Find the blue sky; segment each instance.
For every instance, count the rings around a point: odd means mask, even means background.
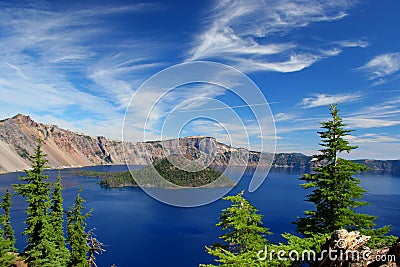
[[[320,121],[328,118],[327,104],[338,102],[344,121],[357,131],[348,139],[360,147],[349,157],[361,158],[399,159],[400,143],[400,27],[400,2],[395,0],[381,1],[251,1],[161,1],[157,2],[107,1],[0,1],[0,119],[20,113],[30,115],[34,120],[58,125],[75,131],[121,140],[122,122],[130,99],[142,83],[157,72],[175,64],[198,60],[219,62],[233,67],[249,76],[260,89],[268,101],[275,119],[277,135],[277,152],[300,152],[311,155],[317,151],[319,139],[316,133]],[[206,110],[218,108],[220,100],[231,106],[240,106],[244,104],[217,86],[193,85],[174,91],[153,113],[154,123],[150,124],[146,138],[157,139],[168,109],[201,96],[203,100],[189,106],[194,110]],[[182,130],[182,135],[203,134],[216,136],[225,143],[223,125],[235,136],[236,127],[227,110],[221,126],[210,120],[198,119]],[[246,107],[233,108],[245,122],[244,126],[250,133],[254,126],[254,119]],[[139,111],[134,116],[139,121],[145,120],[147,115]],[[131,137],[140,141],[142,131]],[[149,92],[147,101],[155,101]],[[250,138],[252,149],[257,141]]]

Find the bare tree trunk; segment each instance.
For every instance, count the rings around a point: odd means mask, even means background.
[[[90,229],[92,230],[88,231],[86,241],[89,248],[89,261],[88,259],[89,265],[91,267],[97,267],[97,265],[95,262],[96,259],[95,254],[101,254],[106,251],[103,247],[105,246],[104,244],[97,239],[95,233],[94,235],[94,230],[96,229]]]

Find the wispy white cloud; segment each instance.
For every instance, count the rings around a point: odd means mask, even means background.
[[[400,151],[400,142],[392,143],[386,143],[378,142],[374,143],[373,142],[369,143],[362,143],[357,149],[353,151],[349,154],[342,156],[354,159],[377,159],[388,160],[399,159],[399,155],[398,151]]]
[[[79,8],[79,4],[73,8],[62,10],[52,9],[47,5],[42,5],[38,2],[33,5],[9,2],[11,3],[0,3],[0,72],[1,116],[10,116],[20,112],[51,122],[50,118],[60,123],[62,127],[84,131],[90,134],[102,134],[107,133],[107,137],[120,139],[123,112],[134,91],[147,76],[163,64],[154,60],[153,56],[161,52],[158,46],[148,46],[148,40],[123,33],[107,19],[114,16],[144,11],[157,6],[147,4],[96,6]],[[120,37],[117,44],[113,38]]]
[[[0,62],[0,94],[7,96],[0,100],[13,106],[13,110],[33,115],[48,122],[60,122],[62,127],[98,134],[107,133],[110,138],[120,138],[122,121],[125,109],[135,91],[145,79],[162,68],[166,63],[154,60],[163,49],[168,49],[167,44],[156,44],[133,34],[126,36],[126,31],[122,32],[106,18],[118,15],[141,11],[149,7],[143,4],[119,6],[108,6],[80,9],[68,9],[61,12],[35,5],[31,8],[21,9],[11,4],[0,11],[0,53],[2,62]],[[187,88],[187,90],[175,90],[165,94],[150,113],[142,107],[159,100],[160,92],[149,90],[141,95],[141,101],[130,110],[135,112],[133,121],[140,122],[148,121],[147,127],[152,131],[147,133],[148,138],[155,138],[159,132],[162,122],[170,111],[180,103],[187,103],[186,109],[200,107],[208,101],[224,93],[224,88],[211,88],[203,86],[199,88]],[[250,55],[265,55],[277,53],[294,46],[290,43],[264,46],[254,43],[245,51]],[[131,141],[142,140],[143,132],[142,124],[138,123],[128,130]],[[214,83],[234,86],[235,80],[215,72]],[[241,44],[231,50],[232,54],[238,53]],[[68,123],[69,118],[73,123]]]
[[[340,20],[347,15],[346,11],[355,5],[354,1],[316,1],[310,0],[298,2],[288,1],[267,1],[258,0],[242,1],[222,1],[217,3],[205,21],[206,30],[197,36],[192,48],[189,52],[188,60],[211,58],[223,59],[245,71],[257,71],[261,70],[283,72],[292,72],[301,70],[322,59],[340,54],[345,47],[365,47],[367,43],[358,41],[346,41],[334,44],[331,48],[323,50],[316,48],[308,48],[295,42],[282,42],[271,41],[271,36],[279,35],[286,35],[292,30],[308,26],[312,23]]]
[[[267,62],[251,59],[236,59],[234,60],[238,68],[246,72],[257,71],[270,71],[283,72],[283,73],[299,71],[310,66],[314,63],[321,59],[322,57],[321,55],[307,54],[295,54],[297,55],[292,55],[287,59],[283,61],[273,62]]]
[[[369,46],[371,44],[367,41],[365,40],[342,40],[344,41],[339,41],[338,44],[339,44],[343,47],[358,47],[365,48]]]
[[[288,121],[294,119],[296,116],[292,114],[286,113],[279,113],[275,115],[274,116],[275,123],[276,122]]]
[[[396,97],[387,100],[378,102],[363,108],[361,110],[351,113],[351,116],[365,117],[376,118],[391,116],[395,118],[400,112],[400,97]]]
[[[304,108],[312,108],[322,106],[327,106],[331,104],[340,103],[345,103],[357,101],[361,99],[363,94],[359,93],[352,93],[350,94],[339,94],[335,95],[321,94],[316,94],[310,97],[303,98],[302,102],[299,104]]]
[[[388,134],[378,132],[380,133],[353,134],[353,135],[345,137],[351,142],[352,145],[357,145],[358,149],[354,150],[350,155],[343,155],[346,156],[351,156],[351,158],[366,159],[399,159],[399,155],[398,152],[400,148],[400,136],[397,134]]]
[[[315,126],[319,123],[318,122],[316,119],[314,123],[310,123],[304,124],[305,123],[299,124],[300,123],[285,126],[279,127],[281,126],[277,126],[277,133],[280,134],[285,134],[294,132],[303,131],[315,130],[318,126]]]
[[[383,101],[382,101],[373,105],[370,105],[350,114],[346,114],[344,117],[345,122],[349,124],[350,127],[355,128],[375,128],[388,127],[393,126],[400,125],[400,120],[398,119],[400,114],[400,98],[398,97]]]
[[[194,60],[198,59],[222,56],[229,56],[248,55],[259,56],[274,55],[295,47],[296,45],[288,43],[277,43],[262,45],[251,39],[243,39],[236,35],[232,29],[224,27],[224,25],[215,25],[208,31],[202,34],[199,38],[197,47],[196,47],[190,52],[191,56],[188,60]]]
[[[288,113],[279,113],[275,116],[275,120],[277,123],[277,132],[280,134],[287,134],[300,131],[316,130],[318,128],[319,122],[328,120],[330,118],[328,114],[324,117],[316,117],[315,114],[309,114],[304,107],[309,108],[309,107],[326,106],[332,103],[338,103],[359,101],[358,105],[362,105],[363,106],[359,109],[350,113],[346,112],[341,115],[345,124],[352,129],[376,129],[396,126],[400,125],[400,120],[398,119],[400,115],[400,98],[391,98],[387,100],[381,101],[373,105],[368,104],[364,106],[361,101],[363,100],[363,95],[358,93],[353,96],[344,94],[336,95],[317,95],[314,97],[308,98],[304,98],[300,105],[297,106],[303,107],[302,112],[296,110]],[[389,141],[392,139],[379,138],[372,134],[367,133],[362,137],[369,138],[368,141],[380,142]]]
[[[382,119],[369,118],[357,117],[348,117],[344,120],[353,128],[378,128],[391,126],[400,125],[400,121],[396,120]]]
[[[129,102],[134,92],[144,80],[145,77],[139,77],[137,74],[147,70],[151,70],[161,66],[161,63],[153,62],[145,58],[136,58],[124,52],[121,52],[114,55],[103,58],[87,68],[87,78],[95,84],[91,88],[96,88],[98,94],[111,101],[118,107],[121,109],[125,109]]]
[[[355,144],[374,143],[396,143],[400,142],[400,137],[398,136],[391,136],[383,134],[370,133],[359,135],[350,135],[345,138]]]
[[[387,53],[376,56],[369,61],[364,65],[356,69],[358,70],[366,73],[366,74],[370,80],[374,80],[376,85],[386,82],[386,78],[399,72],[400,68],[400,53]]]

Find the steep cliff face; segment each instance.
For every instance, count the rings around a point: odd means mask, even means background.
[[[6,120],[0,122],[0,144],[8,149],[4,150],[0,149],[0,167],[2,171],[11,171],[20,170],[29,167],[30,163],[29,155],[33,153],[38,138],[44,140],[43,150],[48,156],[49,166],[53,167],[72,166],[82,166],[105,163],[106,157],[98,144],[97,138],[83,135],[62,129],[54,125],[48,125],[35,122],[28,116],[18,115]],[[20,158],[16,161],[12,161],[11,158]]]

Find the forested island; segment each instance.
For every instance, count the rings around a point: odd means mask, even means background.
[[[207,167],[199,171],[193,172],[182,170],[170,163],[170,161],[166,158],[154,161],[153,166],[146,166],[141,169],[132,171],[110,172],[104,172],[80,170],[72,171],[71,174],[90,177],[97,177],[101,178],[100,185],[104,187],[111,188],[138,186],[137,180],[142,186],[153,187],[171,188],[175,185],[183,187],[230,187],[235,185],[236,183],[220,172],[210,167]],[[160,175],[166,180],[156,179],[156,175]]]

